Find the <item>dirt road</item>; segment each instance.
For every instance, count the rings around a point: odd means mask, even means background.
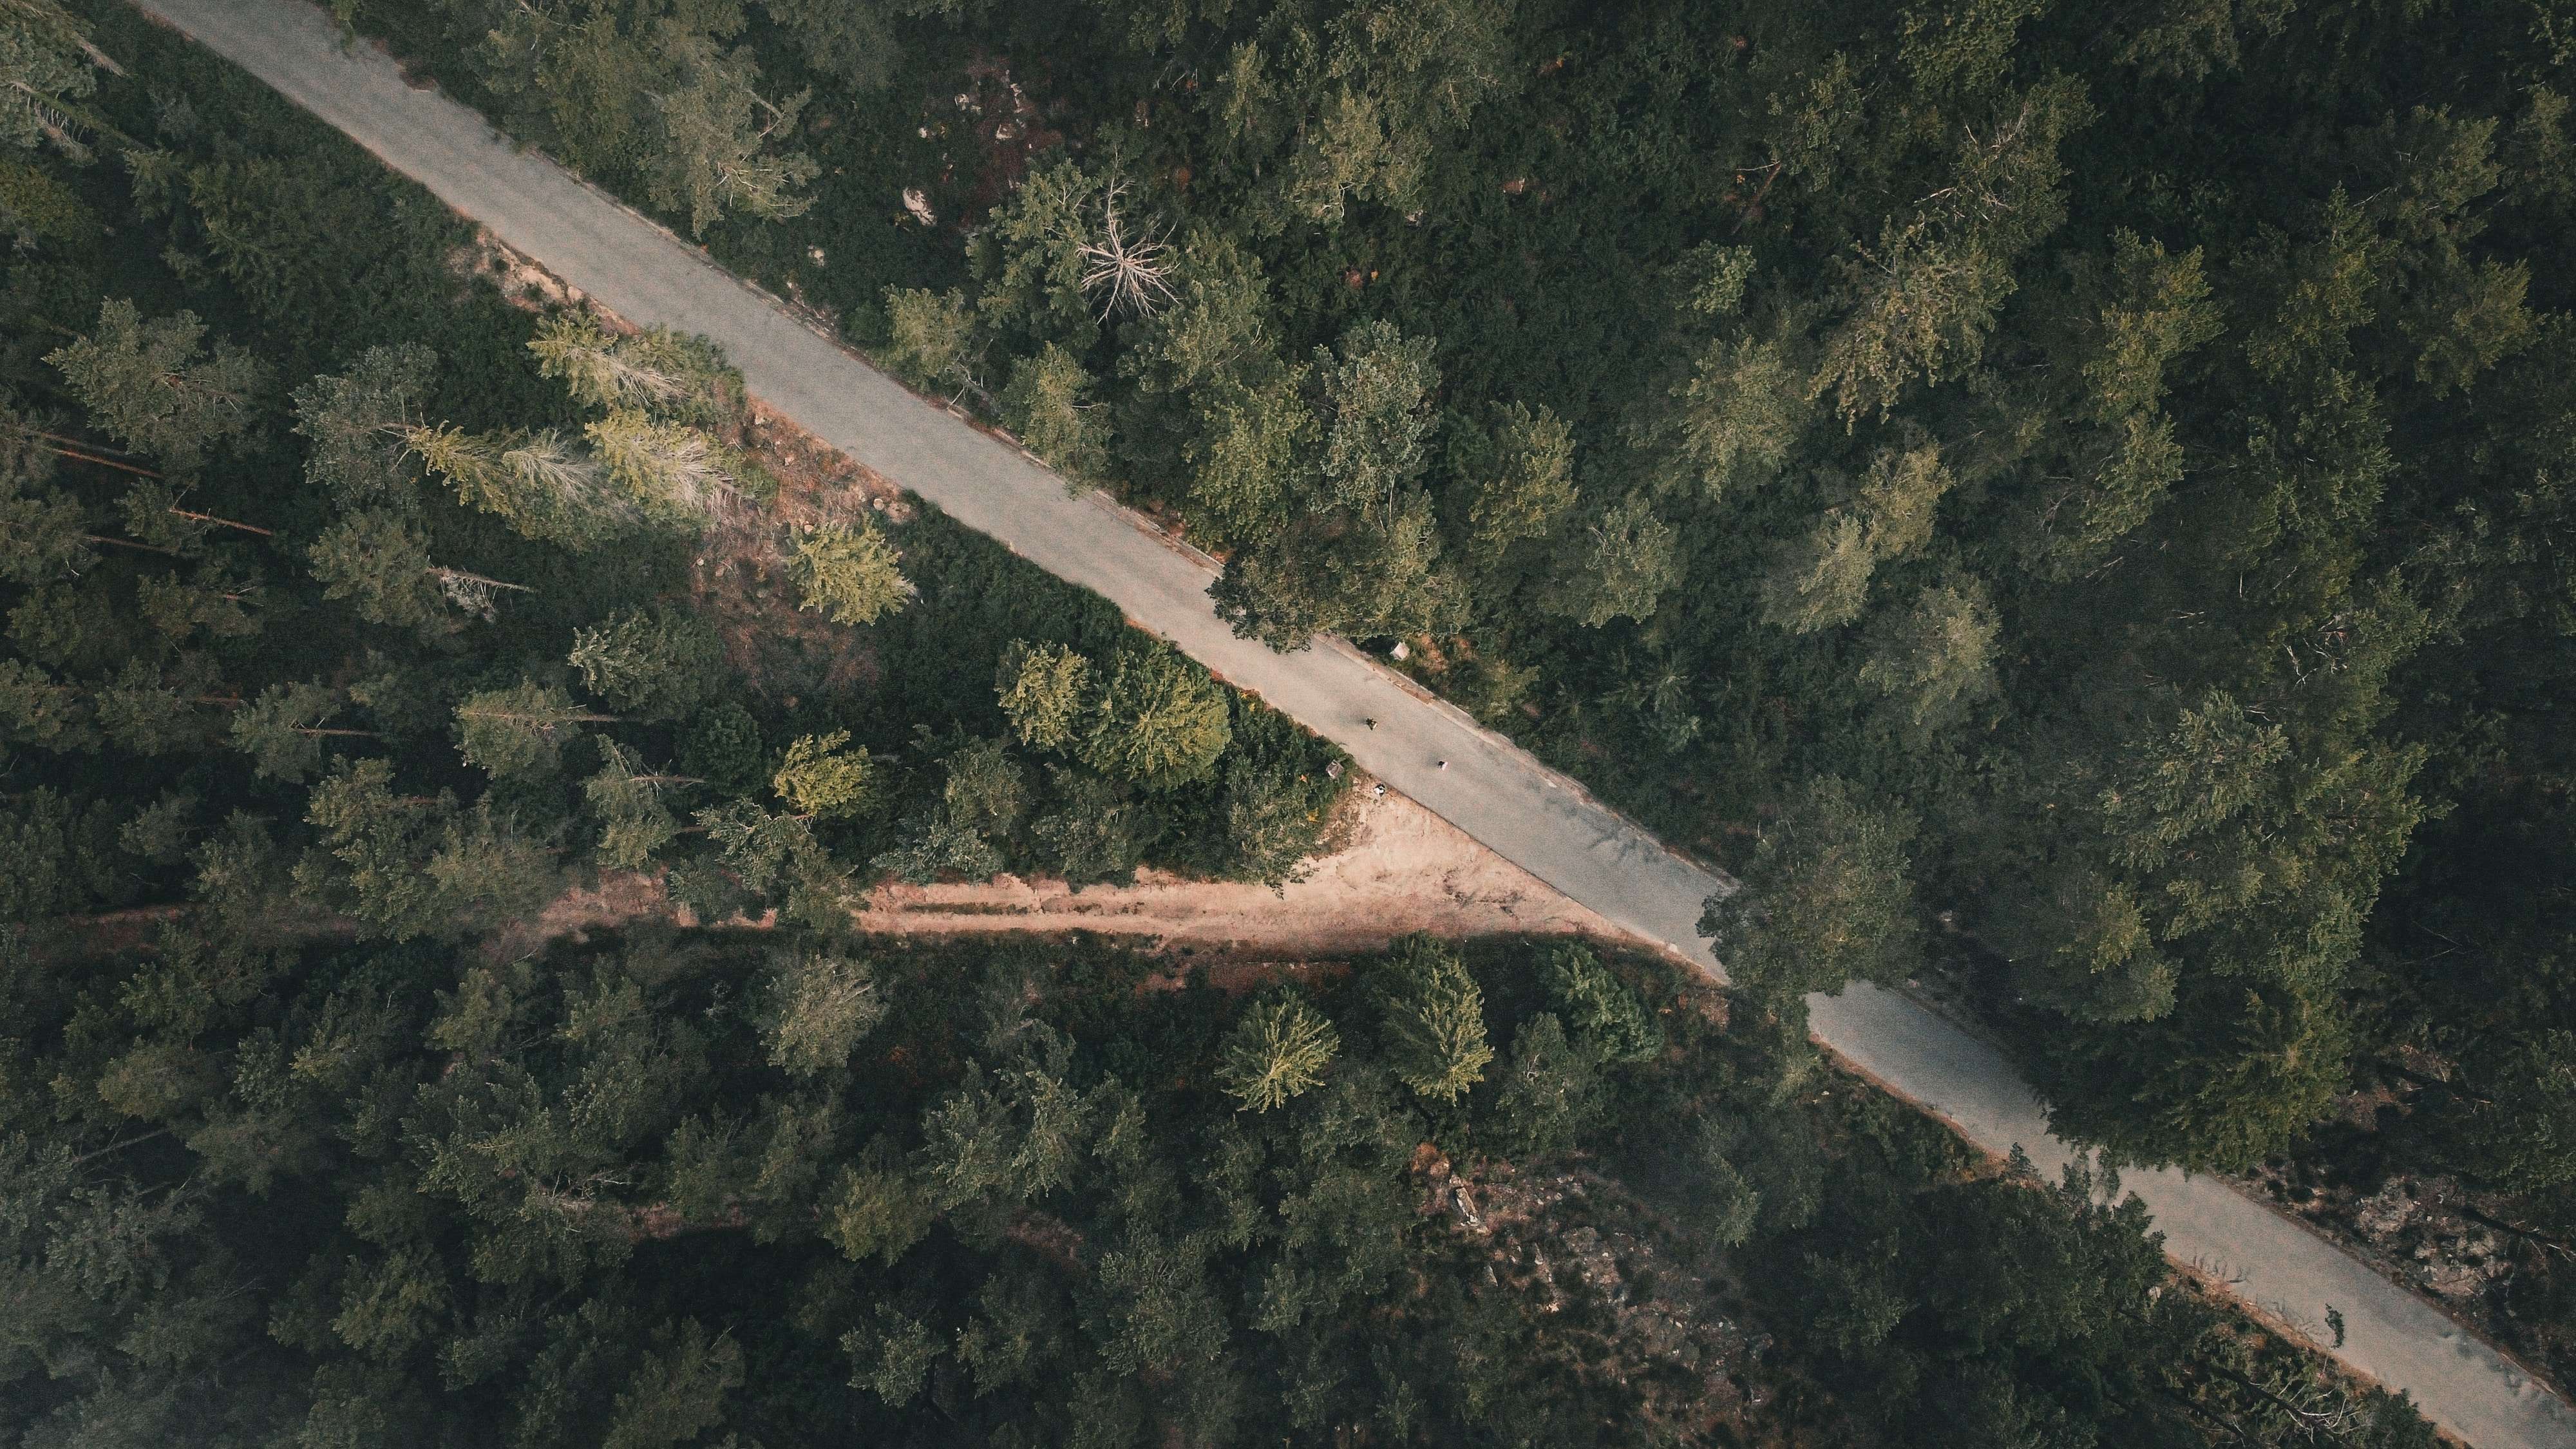
[[[1062,481],[1012,448],[913,396],[672,236],[492,131],[478,116],[431,91],[412,89],[387,57],[344,43],[325,13],[297,0],[136,0],[140,7],[211,46],[622,316],[708,335],[741,366],[752,391],[816,436],[1062,577],[1099,591],[1141,624],[1350,751],[1363,767],[1612,924],[1707,964],[1694,930],[1704,899],[1730,885],[1675,853],[1518,749],[1333,640],[1289,656],[1232,637],[1206,598],[1210,567],[1098,493],[1069,494]],[[2431,1417],[2478,1446],[2576,1446],[2576,1413],[2431,1307],[2289,1220],[2215,1182],[2165,1171],[2125,1179],[2153,1210],[2171,1252],[2316,1341],[2327,1308],[2339,1308],[2347,1333],[2335,1356],[2383,1382],[2410,1390]],[[1814,1031],[1835,1052],[1994,1152],[2020,1144],[2045,1171],[2068,1158],[2027,1086],[1994,1050],[1899,996],[1861,987],[1815,1004]]]

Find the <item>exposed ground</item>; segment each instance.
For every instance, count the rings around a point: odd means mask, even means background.
[[[1362,789],[1353,799],[1343,848],[1312,863],[1308,878],[1277,891],[1251,884],[1189,880],[1156,870],[1141,871],[1135,884],[1071,889],[1059,881],[1001,877],[994,881],[920,887],[891,884],[873,890],[854,919],[866,931],[898,935],[1084,931],[1221,956],[1305,959],[1367,950],[1414,931],[1457,937],[1509,934],[1621,936],[1613,927],[1407,798],[1391,793],[1373,799]],[[532,925],[536,936],[551,937],[672,912],[654,876],[614,872],[594,888],[566,893]]]

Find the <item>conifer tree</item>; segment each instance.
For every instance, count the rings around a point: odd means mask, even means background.
[[[882,1019],[888,1007],[865,960],[835,952],[815,950],[782,955],[768,981],[762,1028],[770,1063],[798,1077],[809,1077],[843,1068],[859,1040]]]
[[[498,778],[551,772],[557,767],[563,746],[581,735],[580,724],[611,722],[614,717],[580,710],[560,686],[524,679],[517,685],[473,692],[456,709],[456,737],[465,760]]]
[[[1167,790],[1206,777],[1231,741],[1230,708],[1222,689],[1203,670],[1167,645],[1158,643],[1123,650],[1111,664],[1081,744],[1083,760],[1095,768],[1153,790]]]
[[[96,555],[83,514],[77,502],[48,491],[35,493],[22,484],[0,498],[0,580],[24,587],[54,582],[85,572]]]
[[[978,354],[971,315],[963,293],[954,289],[942,295],[921,289],[887,288],[884,296],[890,331],[885,356],[895,373],[918,388],[938,392],[974,390],[978,384]]]
[[[835,519],[799,534],[791,569],[799,587],[802,606],[848,625],[865,625],[902,608],[915,591],[899,570],[899,555],[873,520],[862,515],[855,523]]]
[[[678,826],[663,797],[670,787],[701,783],[684,776],[650,771],[643,763],[640,753],[611,739],[601,743],[602,769],[584,782],[585,798],[600,824],[599,863],[612,869],[641,870],[648,868],[655,855],[678,834]]]
[[[178,470],[194,470],[210,447],[237,437],[250,425],[254,399],[266,384],[267,366],[230,342],[218,342],[209,356],[202,349],[205,327],[190,311],[147,322],[129,299],[103,301],[94,332],[46,355],[100,428],[117,440]]]
[[[377,738],[373,731],[323,726],[344,705],[341,693],[317,682],[274,684],[232,714],[229,729],[233,747],[252,757],[256,775],[297,784],[320,767],[326,738]]]
[[[775,793],[801,819],[833,819],[859,814],[876,803],[876,770],[867,749],[846,750],[850,732],[841,729],[822,736],[806,735],[791,742],[772,781]]]
[[[1002,652],[995,682],[1001,708],[1020,742],[1038,749],[1064,749],[1073,743],[1086,707],[1091,671],[1090,662],[1065,644],[1013,640]]]
[[[655,205],[673,210],[686,206],[693,234],[703,236],[709,224],[730,212],[772,222],[803,215],[813,203],[797,191],[818,174],[819,166],[803,153],[776,151],[772,139],[789,136],[810,92],[773,102],[759,94],[757,69],[748,47],[720,54],[712,42],[694,40],[680,50],[685,78],[679,86],[654,97],[663,139],[647,186]]]
[[[361,510],[388,509],[406,517],[419,507],[405,440],[422,421],[420,415],[437,375],[438,355],[424,346],[371,346],[345,374],[318,376],[294,392],[296,431],[308,440],[307,476],[353,515]]]
[[[1330,1022],[1298,996],[1284,995],[1246,1009],[1226,1039],[1216,1071],[1219,1084],[1241,1104],[1240,1108],[1265,1113],[1317,1085],[1339,1048],[1339,1036]]]
[[[1017,363],[997,402],[1002,420],[1029,450],[1074,482],[1098,474],[1107,462],[1106,421],[1096,416],[1102,405],[1092,399],[1095,382],[1074,355],[1051,341],[1036,355]]]
[[[1420,1095],[1448,1104],[1482,1080],[1494,1054],[1486,1036],[1481,991],[1453,948],[1423,935],[1399,941],[1389,956],[1374,968],[1374,986],[1387,1058],[1396,1078]]]
[[[681,718],[693,711],[716,687],[723,645],[713,626],[698,614],[667,606],[620,612],[598,625],[576,630],[567,663],[580,673],[585,689],[632,717],[651,720]]]
[[[1607,968],[1589,948],[1577,944],[1555,948],[1547,956],[1542,973],[1561,1024],[1584,1054],[1599,1063],[1632,1064],[1651,1060],[1663,1051],[1664,1032],[1639,996]]]

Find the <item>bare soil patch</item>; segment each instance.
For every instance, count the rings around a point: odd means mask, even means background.
[[[1187,880],[1164,871],[1142,870],[1133,885],[1071,889],[1060,882],[1002,877],[988,883],[879,887],[856,918],[865,930],[893,934],[962,934],[1004,931],[1086,931],[1243,955],[1327,955],[1376,949],[1396,937],[1421,931],[1451,937],[1505,934],[1620,935],[1608,922],[1482,846],[1411,799],[1391,793],[1379,798],[1355,796],[1346,846],[1314,862],[1308,878],[1278,890],[1254,884]]]
[[[1072,889],[1060,881],[1003,876],[991,881],[927,886],[883,885],[868,893],[853,919],[866,932],[889,935],[1058,934],[1079,931],[1123,938],[1149,949],[1209,958],[1220,987],[1230,982],[1222,959],[1310,961],[1374,950],[1403,935],[1423,931],[1454,938],[1511,934],[1624,938],[1611,924],[1473,840],[1411,799],[1390,792],[1380,798],[1355,797],[1343,848],[1312,862],[1308,878],[1277,891],[1255,884],[1187,879],[1165,871],[1141,870],[1133,883]],[[570,891],[493,949],[503,954],[532,948],[537,942],[652,918],[682,919],[654,875],[607,873],[595,887]]]

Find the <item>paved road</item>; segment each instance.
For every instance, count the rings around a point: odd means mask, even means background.
[[[677,241],[534,154],[517,151],[467,108],[405,84],[392,64],[369,48],[345,48],[325,15],[298,0],[136,0],[140,7],[224,54],[622,316],[706,334],[740,365],[752,390],[813,433],[1054,573],[1107,595],[1134,620],[1349,750],[1361,765],[1616,924],[1707,963],[1694,929],[1704,898],[1727,886],[1457,711],[1419,697],[1349,647],[1330,643],[1285,656],[1236,639],[1210,610],[1207,561],[1166,544],[1098,493],[1072,497],[1058,478],[876,373]],[[2576,1414],[2425,1304],[2293,1223],[2215,1182],[2162,1171],[2125,1180],[2153,1209],[2170,1251],[2273,1315],[2316,1334],[2329,1304],[2344,1314],[2347,1363],[2415,1396],[2431,1417],[2482,1449],[2530,1446],[2576,1449]],[[2028,1089],[1998,1053],[1898,996],[1861,987],[1812,1003],[1815,1034],[1835,1052],[1999,1154],[2018,1144],[2048,1173],[2068,1158]]]

